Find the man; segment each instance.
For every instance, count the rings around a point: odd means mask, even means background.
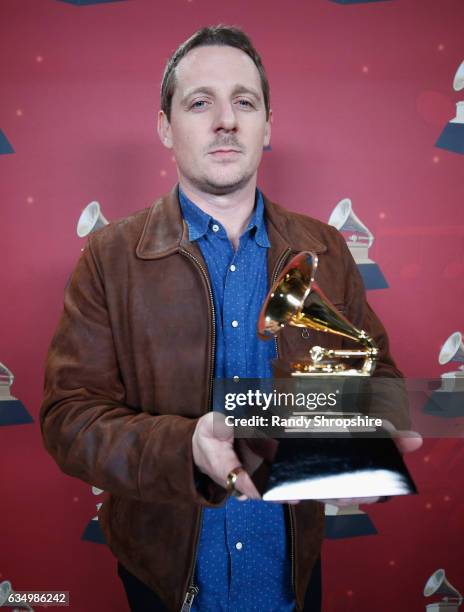
[[[238,29],[221,26],[199,30],[174,53],[167,65],[163,80],[158,130],[163,145],[174,152],[180,184],[153,206],[91,235],[66,292],[64,312],[49,351],[41,422],[46,447],[64,471],[110,493],[98,515],[110,549],[115,554],[132,610],[310,610],[308,586],[323,536],[323,504],[307,501],[295,505],[263,503],[234,446],[232,436],[212,428],[211,392],[213,377],[269,377],[277,345],[256,339],[256,318],[270,285],[293,253],[308,249],[319,253],[318,281],[333,303],[337,304],[354,324],[369,331],[380,347],[379,375],[401,377],[389,354],[386,333],[365,300],[361,278],[339,232],[321,222],[286,211],[267,200],[255,186],[263,147],[270,143],[271,117],[268,82],[260,58],[246,35]],[[318,333],[306,340],[296,328],[284,329],[279,340],[279,355],[286,360],[317,343]],[[230,497],[234,487],[241,498]],[[403,426],[400,414],[394,425]]]

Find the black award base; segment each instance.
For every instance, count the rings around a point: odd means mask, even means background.
[[[16,399],[0,400],[0,426],[4,426],[19,425],[33,423],[33,419],[21,401]]]
[[[268,466],[268,477],[256,484],[264,500],[269,501],[283,501],[287,500],[351,498],[362,497],[381,497],[411,494],[418,492],[399,451],[390,437],[349,437],[333,436],[319,437],[291,438],[281,438],[274,459]]]

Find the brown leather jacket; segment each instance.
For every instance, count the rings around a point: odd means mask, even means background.
[[[213,371],[215,334],[211,289],[205,264],[197,245],[188,241],[188,230],[182,220],[176,186],[170,194],[150,206],[91,235],[65,292],[64,311],[48,352],[41,425],[45,446],[64,472],[110,493],[99,512],[99,520],[110,549],[123,565],[158,594],[170,610],[179,611],[192,581],[203,506],[219,506],[227,493],[217,485],[201,489],[196,485],[191,439],[198,418],[209,410]],[[333,228],[312,218],[290,212],[265,199],[267,226],[271,247],[267,256],[270,283],[292,254],[307,249],[319,253],[318,283],[332,302],[358,327],[368,330],[382,349],[376,375],[401,377],[390,356],[385,330],[365,300],[362,281],[342,236]],[[302,608],[307,584],[323,538],[323,505],[316,502],[304,502],[287,508],[295,592],[298,609]],[[312,333],[308,341],[297,328],[287,326],[279,336],[278,349],[283,360],[308,351],[313,343],[338,347],[342,342]]]

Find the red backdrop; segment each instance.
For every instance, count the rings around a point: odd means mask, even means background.
[[[460,94],[452,90],[453,75],[464,56],[463,36],[464,6],[461,0],[398,0],[344,5],[325,0],[220,3],[212,0],[173,0],[169,3],[135,0],[78,6],[55,0],[2,0],[0,8],[2,94],[0,104],[0,127],[16,152],[1,156],[1,221],[0,360],[16,374],[12,393],[23,401],[36,422],[31,425],[0,427],[0,580],[11,579],[16,590],[70,590],[73,611],[128,610],[115,570],[116,562],[106,547],[80,539],[97,503],[88,485],[63,475],[42,448],[38,420],[45,354],[62,307],[63,288],[83,246],[74,229],[81,210],[91,199],[100,201],[106,218],[114,220],[146,207],[176,181],[175,165],[155,135],[161,74],[166,60],[175,47],[198,27],[219,22],[243,26],[260,50],[269,75],[274,116],[272,150],[264,154],[259,183],[268,196],[292,209],[326,221],[338,200],[350,196],[356,213],[377,238],[370,252],[386,276],[390,289],[368,293],[370,300],[389,330],[394,354],[406,375],[417,377],[438,376],[444,369],[437,364],[438,349],[452,331],[463,330],[464,276],[464,156],[433,147],[444,126],[453,117]],[[464,466],[463,440],[430,440],[407,460],[421,493],[367,509],[380,534],[374,536],[325,542],[324,551],[324,612],[417,611],[424,609],[423,586],[430,573],[443,566],[456,587],[464,590],[462,560],[464,496],[458,478]]]

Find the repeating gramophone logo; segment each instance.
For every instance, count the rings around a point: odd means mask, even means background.
[[[371,535],[376,535],[378,532],[374,524],[370,518],[365,512],[361,511],[358,505],[353,505],[344,507],[340,507],[330,504],[325,504],[325,538],[330,539],[340,539],[357,537]]]
[[[454,363],[460,364],[458,368],[454,370],[445,372],[441,374],[441,387],[432,393],[424,409],[425,412],[444,417],[451,417],[464,416],[464,345],[463,334],[457,330],[447,338],[439,353],[438,360],[440,365],[444,365]]]
[[[439,354],[438,360],[440,365],[445,365],[449,363],[461,363],[457,370],[446,372],[441,375],[442,381],[442,387],[444,391],[452,391],[459,390],[464,391],[464,343],[462,333],[457,331],[451,334],[445,342]]]
[[[440,601],[428,604],[425,606],[426,612],[458,612],[460,606],[463,600],[461,593],[447,580],[444,569],[437,569],[427,581],[423,593],[424,597],[439,596],[443,596]]]
[[[14,150],[12,146],[6,136],[2,130],[0,130],[0,155],[3,154],[10,154],[14,153]]]
[[[18,425],[23,424],[32,423],[33,419],[21,401],[11,394],[11,387],[14,381],[14,374],[4,365],[0,362],[0,426]]]
[[[92,201],[83,210],[78,220],[76,229],[78,237],[83,238],[104,226],[109,224],[109,223],[101,211],[100,203],[96,201]],[[65,286],[68,287],[71,277],[69,276]],[[84,247],[80,250],[83,251]]]
[[[91,233],[109,224],[108,220],[106,219],[101,211],[101,207],[98,201],[92,201],[85,207],[80,216],[77,225],[77,235],[81,238],[85,237]]]
[[[374,237],[372,233],[353,211],[351,199],[345,198],[338,203],[331,214],[328,223],[338,229],[345,237],[348,246],[362,276],[366,290],[381,289],[388,288],[388,284],[378,265],[368,257],[368,251],[374,241]]]
[[[445,127],[437,141],[435,146],[455,153],[464,154],[464,100],[456,102],[456,115]],[[455,91],[460,91],[464,89],[464,60],[458,68],[453,81],[453,87]]]
[[[102,502],[96,503],[97,513],[88,523],[81,538],[83,540],[101,544],[106,544],[106,542],[98,521],[98,510],[102,507]],[[92,491],[93,495],[98,496],[104,493],[104,490],[98,488],[92,485]]]
[[[10,609],[11,603],[8,603],[8,599],[11,595],[15,595],[15,592],[10,581],[7,580],[0,582],[0,607],[4,606]],[[11,612],[19,612],[19,610],[26,610],[30,612],[34,612],[33,608],[31,608],[28,604],[24,603],[19,604],[15,604],[11,610]]]

